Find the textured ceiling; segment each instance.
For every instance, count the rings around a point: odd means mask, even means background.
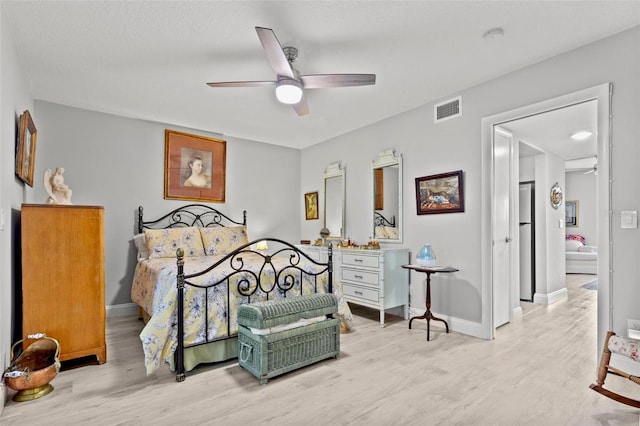
[[[452,94],[456,92],[640,24],[640,1],[541,1],[535,2],[513,1],[177,1],[6,1],[2,1],[4,20],[9,25],[34,98],[57,103],[136,118],[151,120],[300,149]],[[272,88],[209,88],[205,82],[237,80],[270,80],[275,78],[253,27],[258,26],[273,28],[282,45],[293,45],[301,51],[295,65],[304,74],[329,73],[376,73],[376,86],[307,90],[310,112],[308,116],[298,117],[290,107],[277,102]],[[503,27],[505,37],[488,41],[481,36],[492,27]]]

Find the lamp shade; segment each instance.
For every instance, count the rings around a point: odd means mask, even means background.
[[[263,240],[261,241],[259,241],[256,245],[256,250],[261,251],[267,250],[268,248],[267,242]]]
[[[276,96],[279,101],[286,104],[295,104],[301,101],[302,95],[302,88],[301,83],[296,80],[292,79],[285,79],[280,80],[276,82]]]
[[[432,248],[430,244],[424,244],[417,254],[417,261],[418,265],[425,267],[430,267],[436,265],[436,255]]]

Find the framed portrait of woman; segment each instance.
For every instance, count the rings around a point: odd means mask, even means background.
[[[226,156],[226,141],[217,139],[165,129],[165,162],[164,185],[164,199],[192,200],[196,201],[225,202]]]

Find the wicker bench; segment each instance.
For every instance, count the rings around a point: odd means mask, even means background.
[[[241,305],[238,308],[238,320],[239,364],[259,379],[261,384],[265,384],[270,378],[331,357],[339,358],[340,349],[340,330],[339,320],[330,316],[338,311],[336,297],[332,294],[311,294],[280,299]],[[327,316],[324,320],[314,322],[310,321],[304,325],[281,331],[267,332],[273,327],[289,325],[321,316]]]

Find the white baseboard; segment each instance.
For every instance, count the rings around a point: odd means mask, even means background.
[[[518,320],[522,319],[523,315],[523,311],[521,306],[518,306],[513,309],[513,311],[512,316],[513,320]]]
[[[449,316],[431,311],[433,315],[444,320],[448,323],[450,331],[454,331],[475,337],[482,338],[482,328],[480,323]],[[412,308],[410,310],[410,317],[424,315],[424,308]]]
[[[568,291],[565,287],[554,292],[548,294],[536,293],[534,295],[534,303],[544,305],[550,305],[555,303],[559,301],[568,299]]]
[[[133,303],[125,303],[127,304],[109,305],[106,306],[106,318],[113,317],[134,316],[138,315],[138,311],[139,307],[137,304]]]

